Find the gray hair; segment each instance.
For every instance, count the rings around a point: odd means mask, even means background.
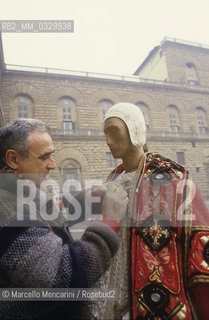
[[[49,129],[45,123],[39,120],[35,119],[30,119],[19,119],[1,128],[0,129],[0,169],[6,170],[9,169],[6,163],[5,157],[7,149],[12,149],[18,152],[24,157],[28,158],[28,151],[29,147],[28,140],[29,133],[35,130],[49,133]]]

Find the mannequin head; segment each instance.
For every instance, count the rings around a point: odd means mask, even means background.
[[[127,127],[129,134],[130,139],[133,145],[141,145],[143,146],[146,142],[146,127],[144,118],[142,113],[138,106],[135,105],[130,103],[118,103],[114,105],[107,111],[104,121],[105,121],[109,118],[115,117],[120,119],[124,122]]]
[[[142,113],[139,108],[135,105],[128,103],[118,103],[110,108],[107,112],[104,123],[104,131],[106,135],[106,141],[111,151],[114,158],[118,159],[122,159],[124,166],[126,172],[129,172],[137,168],[140,160],[144,153],[143,147],[146,141],[146,130],[144,118]]]
[[[134,151],[134,149],[137,149],[137,146],[134,146],[131,141],[128,129],[124,121],[116,117],[111,117],[106,120],[104,126],[104,130],[106,137],[106,142],[111,151],[114,158],[119,159],[119,158],[124,159],[129,153]]]

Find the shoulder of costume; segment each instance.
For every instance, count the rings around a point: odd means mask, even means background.
[[[178,176],[179,176],[179,173],[181,173],[180,176],[187,175],[188,175],[188,173],[186,169],[180,164],[179,164],[172,160],[168,158],[163,156],[160,154],[156,152],[148,152],[147,154],[146,152],[145,171],[146,173],[150,173],[150,174],[155,172],[158,173],[167,172],[172,173]]]

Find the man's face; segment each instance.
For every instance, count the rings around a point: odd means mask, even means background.
[[[52,140],[48,133],[36,130],[29,133],[28,140],[29,146],[28,157],[26,158],[19,154],[18,155],[18,167],[17,169],[18,173],[22,173],[24,177],[34,181],[37,186],[40,186],[41,182],[44,181],[49,173],[49,171],[55,169],[55,163],[52,154],[54,151]]]
[[[104,126],[104,132],[106,136],[106,142],[110,149],[114,158],[119,158],[123,159],[128,153],[132,146],[132,145],[127,127],[125,123],[120,119],[116,117],[111,117],[106,120]]]

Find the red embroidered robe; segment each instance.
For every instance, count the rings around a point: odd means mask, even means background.
[[[131,208],[132,218],[131,227],[130,254],[131,310],[131,319],[180,320],[200,319],[205,320],[209,318],[209,212],[198,189],[189,177],[188,172],[181,166],[172,161],[157,154],[147,153],[143,173],[139,175],[133,193]],[[121,165],[111,173],[109,180],[114,180],[117,174],[122,173],[125,168]]]

